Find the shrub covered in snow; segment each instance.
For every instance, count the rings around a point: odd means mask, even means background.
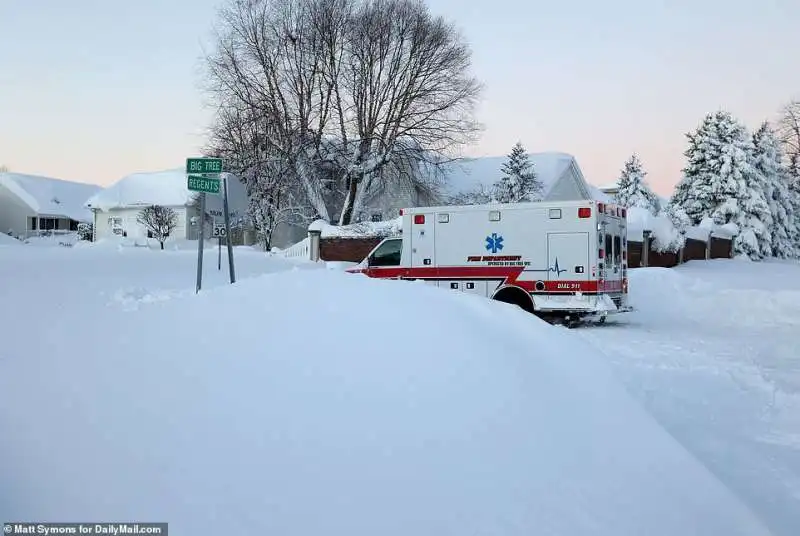
[[[636,241],[643,241],[643,230],[649,230],[653,239],[653,246],[656,250],[661,252],[672,251],[672,252],[680,250],[684,242],[684,237],[681,232],[682,229],[676,227],[668,216],[663,214],[655,216],[647,209],[640,207],[630,207],[627,212],[628,239]]]
[[[93,237],[93,223],[80,223],[77,228],[78,238],[83,241],[92,241]]]

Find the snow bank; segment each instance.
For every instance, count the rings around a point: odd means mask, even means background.
[[[85,208],[84,204],[89,197],[103,189],[97,185],[68,181],[46,177],[6,172],[1,172],[0,177],[0,186],[3,186],[27,204],[34,213],[44,216],[64,217],[83,222],[92,222],[92,213]]]
[[[86,201],[86,206],[106,211],[117,208],[122,208],[151,205],[174,206],[183,206],[190,202],[194,194],[187,188],[187,177],[183,169],[170,170],[155,172],[136,173],[127,176],[93,196]]]
[[[77,232],[71,232],[69,233],[58,233],[38,235],[28,237],[23,241],[27,245],[42,247],[72,247],[81,241]]]
[[[334,226],[323,220],[316,220],[308,227],[309,231],[321,231],[321,238],[352,238],[381,237],[394,236],[400,234],[402,227],[402,216],[392,220],[377,222],[364,222],[343,226]]]
[[[166,278],[191,279],[191,255],[175,252],[111,253],[100,263],[100,250],[64,250],[78,260],[93,253],[92,273],[72,273],[66,256],[45,282],[22,280],[18,288],[44,284],[43,296],[11,292],[12,306],[0,310],[5,337],[0,368],[0,519],[167,519],[174,534],[388,535],[501,534],[630,535],[754,535],[767,533],[743,505],[628,396],[593,348],[576,340],[571,332],[544,324],[513,307],[412,282],[379,281],[329,270],[288,271],[193,295],[145,286]],[[65,286],[58,299],[71,313],[38,328],[45,336],[32,337],[26,306],[38,311],[51,299],[46,289]],[[27,264],[0,263],[0,277],[11,268],[21,278],[39,278],[41,255]],[[125,306],[100,306],[90,296],[100,288]],[[132,290],[121,293],[114,282],[124,266]],[[140,268],[133,259],[164,259],[160,270]],[[400,325],[415,337],[402,344],[394,327]],[[132,299],[149,302],[129,311]],[[170,259],[183,259],[177,273]]]
[[[0,233],[0,246],[9,246],[22,245],[22,242],[15,238],[8,235],[4,233]]]

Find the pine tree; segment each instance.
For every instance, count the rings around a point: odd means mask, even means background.
[[[687,164],[683,171],[684,176],[677,186],[671,202],[684,210],[693,225],[697,225],[705,218],[710,218],[718,225],[735,223],[740,231],[734,239],[734,252],[758,260],[771,254],[772,244],[769,226],[771,218],[769,207],[764,196],[764,180],[753,165],[753,144],[746,128],[729,113],[724,111],[717,111],[706,116],[696,131],[687,135],[689,146],[684,153],[687,159]]]
[[[642,168],[641,162],[635,153],[625,164],[617,183],[618,187],[618,191],[615,197],[615,201],[618,205],[628,208],[635,207],[642,208],[649,211],[654,216],[660,212],[661,208],[658,198],[646,183],[644,179],[646,175]]]
[[[753,135],[754,155],[754,166],[761,176],[764,183],[764,196],[769,207],[770,219],[764,218],[765,224],[770,225],[771,237],[771,256],[782,258],[791,258],[798,255],[798,239],[800,232],[798,225],[794,196],[790,189],[788,170],[783,165],[783,152],[780,142],[770,124],[766,120]]]
[[[503,164],[502,169],[503,176],[495,183],[496,201],[502,203],[514,203],[528,201],[537,201],[542,199],[543,191],[543,185],[536,175],[527,153],[520,142],[517,142],[508,156],[508,160]]]

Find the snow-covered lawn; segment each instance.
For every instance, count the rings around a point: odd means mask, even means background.
[[[718,260],[706,262],[693,261],[675,269],[654,268],[631,270],[632,303],[639,310],[615,324],[575,332],[608,355],[618,376],[661,424],[750,506],[776,533],[788,536],[800,534],[800,263],[773,261],[758,263],[734,260]]]
[[[194,252],[93,247],[37,248],[12,246],[0,250],[0,519],[79,521],[130,520],[170,522],[171,534],[523,535],[749,535],[778,533],[792,520],[790,479],[798,474],[789,443],[797,422],[787,413],[795,402],[788,390],[797,384],[776,352],[769,362],[786,386],[771,406],[755,406],[768,379],[743,373],[736,383],[721,348],[737,349],[746,330],[726,331],[721,320],[696,359],[663,351],[646,358],[660,343],[688,347],[700,321],[731,307],[713,301],[736,295],[719,289],[699,305],[708,309],[683,316],[677,310],[685,296],[666,284],[681,277],[701,287],[711,265],[672,272],[635,272],[633,285],[640,303],[650,292],[676,301],[632,315],[631,326],[572,331],[550,326],[510,306],[410,282],[374,280],[273,257],[245,248],[237,248],[238,284],[228,286],[225,265],[217,272],[215,249],[205,252],[205,291],[194,295]],[[775,319],[770,328],[762,316],[795,307],[789,300],[760,306],[761,349],[791,330],[790,318]],[[739,489],[745,479],[766,494],[772,510]],[[768,456],[782,452],[758,467],[751,456]],[[741,352],[740,367],[760,358]],[[730,387],[747,380],[738,399]],[[648,277],[657,279],[658,290],[642,285]]]

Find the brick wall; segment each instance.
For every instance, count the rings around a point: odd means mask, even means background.
[[[652,249],[652,237],[648,259],[648,265],[652,267],[673,267],[679,264],[679,252],[658,252]],[[702,241],[693,239],[687,239],[683,250],[683,261],[696,260],[706,260],[706,243]],[[732,240],[720,238],[711,238],[711,258],[732,258]],[[643,242],[628,241],[628,268],[641,268],[642,260]]]
[[[383,239],[378,237],[369,238],[321,238],[320,243],[320,259],[327,261],[340,261],[359,262],[364,259],[367,255]],[[673,267],[679,264],[679,252],[658,252],[652,249],[652,243],[649,254],[649,266],[660,267]],[[704,260],[706,253],[706,243],[702,241],[693,239],[687,239],[685,244],[683,258],[684,262],[691,260]],[[732,244],[731,240],[719,238],[712,238],[711,245],[711,258],[731,258]],[[641,266],[643,243],[636,241],[628,241],[628,267],[636,268]]]
[[[320,259],[324,261],[340,261],[359,262],[365,258],[369,252],[383,240],[383,238],[324,238],[320,239]]]

